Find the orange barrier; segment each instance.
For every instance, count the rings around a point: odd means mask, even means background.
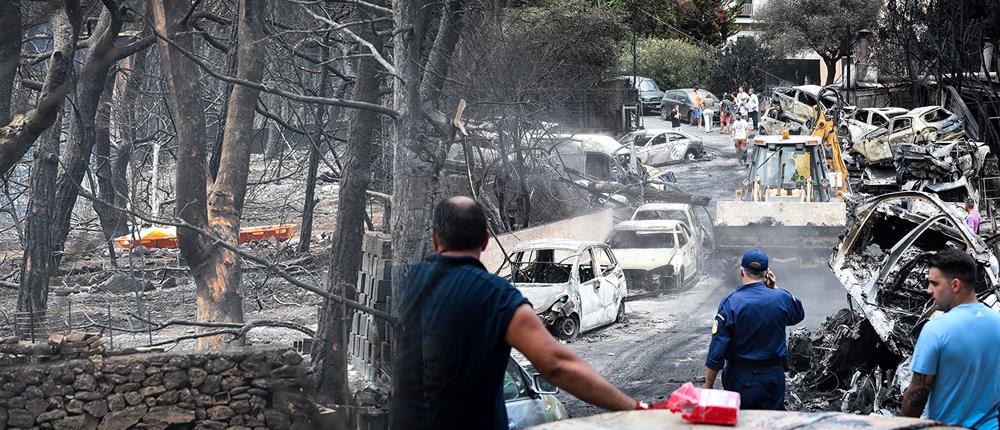
[[[119,247],[126,249],[136,246],[140,246],[148,248],[159,248],[174,249],[178,247],[175,227],[151,227],[140,230],[134,245],[131,234],[114,238]],[[272,236],[279,241],[287,241],[292,237],[297,226],[296,224],[280,224],[278,225],[271,225],[241,228],[240,233],[240,243],[259,242]]]

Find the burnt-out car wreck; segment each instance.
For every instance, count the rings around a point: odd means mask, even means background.
[[[832,410],[864,414],[875,413],[891,414],[897,411],[910,378],[910,360],[915,343],[924,324],[938,314],[926,289],[927,255],[947,247],[965,250],[979,263],[976,291],[980,301],[1000,313],[997,278],[989,269],[990,253],[985,242],[965,226],[960,212],[934,195],[915,191],[905,191],[883,195],[866,201],[857,206],[849,228],[831,257],[830,266],[848,294],[850,307],[830,316],[815,333],[802,328],[792,334],[789,341],[790,399],[792,409],[809,411]]]

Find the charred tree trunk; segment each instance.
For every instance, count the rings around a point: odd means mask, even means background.
[[[445,1],[438,30],[424,62],[423,55],[429,16],[424,3],[412,0],[401,0],[393,3],[395,27],[409,29],[397,33],[394,43],[394,59],[398,79],[394,79],[393,104],[400,114],[394,131],[392,219],[393,244],[392,263],[392,304],[399,304],[408,274],[406,267],[421,260],[430,246],[429,224],[438,177],[447,148],[441,143],[446,125],[439,124],[436,135],[425,119],[429,117],[433,118],[450,65],[452,55],[461,33],[466,2],[462,0]],[[390,416],[390,428],[404,428],[405,424],[397,422]],[[400,382],[398,374],[393,374],[392,386],[396,387]],[[394,338],[393,345],[399,344]]]
[[[53,249],[50,237],[50,228],[55,192],[55,180],[58,170],[58,156],[61,121],[57,119],[55,127],[51,127],[43,136],[40,143],[36,148],[30,172],[30,194],[25,223],[25,246],[21,268],[21,279],[17,305],[18,312],[31,312],[33,324],[36,316],[44,316],[47,306],[47,298],[49,286],[49,265]]]
[[[17,74],[21,46],[22,34],[21,0],[8,0],[0,3],[0,59],[4,59],[0,63],[0,124],[8,124],[11,116],[14,85],[14,80]]]
[[[93,207],[98,216],[107,247],[112,263],[117,266],[112,238],[128,233],[124,213],[111,206],[117,204],[114,179],[117,166],[113,167],[109,123],[111,108],[111,98],[113,86],[114,76],[109,74],[105,85],[105,89],[100,98],[98,110],[95,120],[95,136],[96,176],[99,189],[97,195],[100,201],[93,202]]]
[[[75,118],[78,131],[66,146],[60,162],[62,169],[56,184],[55,214],[53,214],[54,240],[53,269],[57,268],[70,230],[70,219],[77,200],[80,186],[89,166],[92,153],[98,138],[96,121],[97,113],[108,79],[109,71],[114,61],[112,54],[114,44],[122,24],[120,12],[104,9],[97,27],[103,29],[95,44],[90,49],[88,58],[80,73],[75,101],[78,112]]]
[[[72,61],[81,21],[80,5],[78,0],[65,0],[64,5],[55,12],[50,20],[53,36],[53,51],[50,58],[42,90],[35,108],[22,115],[15,116],[0,129],[0,174],[6,174],[16,163],[20,161],[42,133],[51,126],[60,112],[70,83],[69,77],[73,70]]]
[[[192,36],[184,15],[191,5],[182,0],[148,0],[159,32],[174,41],[176,46],[162,39],[158,42],[179,142],[176,190],[178,217],[194,226],[208,229],[228,243],[238,245],[240,222],[246,191],[250,157],[249,145],[260,91],[237,84],[230,95],[218,174],[214,182],[211,196],[206,196],[205,135],[205,119],[198,98],[190,98],[189,94],[199,94],[198,70],[193,63],[185,58],[181,48],[191,53]],[[242,276],[242,262],[236,254],[214,244],[212,239],[200,235],[198,231],[183,227],[178,229],[179,247],[191,270],[197,288],[198,322],[243,322],[242,297],[239,290]],[[239,5],[239,44],[231,49],[237,49],[237,79],[260,83],[263,74],[264,42],[264,0],[240,0]],[[199,337],[197,345],[200,349],[225,347],[226,336]]]
[[[324,133],[324,116],[328,109],[326,105],[317,105],[315,112],[315,123],[314,137],[310,139],[310,146],[304,203],[300,234],[300,239],[297,250],[304,253],[309,252],[312,232],[314,210],[316,204],[315,193],[317,174],[320,158],[320,149],[323,145]],[[318,97],[327,97],[329,75],[329,69],[325,66],[329,57],[329,49],[326,44],[330,38],[326,36],[321,51],[321,64],[325,65],[321,69]]]
[[[328,285],[328,292],[354,301],[357,294],[356,288],[361,261],[365,224],[365,203],[370,182],[373,157],[376,150],[375,136],[380,123],[379,113],[368,110],[355,110],[352,115],[349,127],[345,161],[340,182],[336,227],[331,246]],[[330,400],[338,404],[348,404],[351,400],[347,382],[347,334],[353,317],[344,305],[326,299],[320,318],[313,354],[314,371],[318,376],[319,392],[331,393]],[[378,62],[369,55],[357,60],[354,100],[376,104],[380,99],[379,88],[382,81]],[[371,26],[364,26],[359,35],[375,46],[384,46],[384,41]],[[372,18],[366,9],[358,7],[357,12],[358,20],[363,21]]]
[[[213,182],[217,177],[228,116],[229,102],[232,93],[233,83],[223,83],[224,90],[218,119],[216,136],[213,144],[209,167],[210,179]],[[231,29],[230,39],[231,41],[230,47],[226,54],[226,76],[232,76],[236,70],[237,51],[234,47],[238,46],[239,42],[239,38],[238,27],[234,25]]]
[[[838,59],[835,57],[822,57],[823,60],[826,66],[827,72],[826,80],[824,85],[833,85],[836,77],[836,64]]]

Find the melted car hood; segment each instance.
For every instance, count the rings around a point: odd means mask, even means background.
[[[568,287],[568,283],[554,284],[519,283],[514,285],[531,303],[536,312],[543,312],[549,309],[554,302],[564,296],[569,295]]]
[[[612,251],[618,261],[621,268],[628,270],[653,270],[671,264],[675,256],[679,254],[675,248],[658,248],[656,249],[613,249]]]

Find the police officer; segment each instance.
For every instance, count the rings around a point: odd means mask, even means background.
[[[739,269],[742,284],[722,300],[712,327],[712,338],[705,364],[707,368],[705,388],[713,388],[717,373],[721,368],[723,387],[727,390],[739,392],[741,396],[741,409],[753,409],[784,410],[785,385],[784,368],[788,353],[785,327],[799,323],[805,318],[802,303],[786,290],[776,288],[774,273],[768,270],[768,257],[762,250],[754,248],[743,255]]]

